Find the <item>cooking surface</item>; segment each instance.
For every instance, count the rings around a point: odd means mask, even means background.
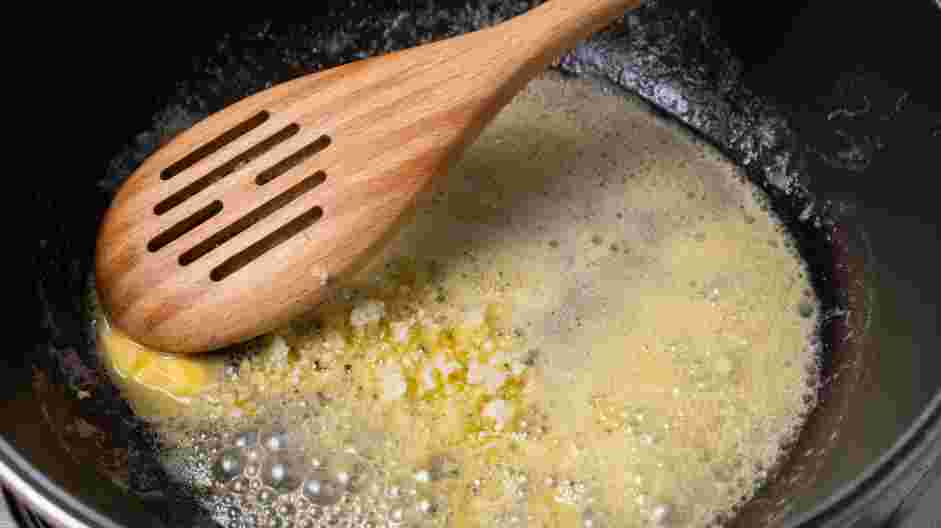
[[[782,102],[793,104],[803,115],[797,120],[815,144],[810,162],[827,166],[839,176],[831,180],[835,189],[848,178],[860,183],[860,192],[870,199],[860,204],[837,204],[872,219],[871,209],[882,204],[909,204],[914,210],[925,211],[924,202],[935,199],[928,193],[910,193],[911,186],[903,184],[908,175],[894,173],[892,165],[918,166],[931,142],[941,138],[941,121],[930,104],[930,84],[918,84],[917,67],[893,54],[918,42],[899,41],[899,46],[885,46],[877,39],[866,39],[866,35],[879,33],[864,29],[874,24],[854,19],[853,24],[838,24],[846,38],[833,40],[832,31],[820,23],[820,39],[810,35],[814,31],[795,31],[794,41],[807,40],[806,49],[791,44],[793,63],[803,71],[800,86],[775,91]],[[847,461],[838,465],[850,473],[887,447],[937,389],[933,357],[922,358],[921,369],[908,366],[916,355],[905,354],[896,361],[879,363],[879,382],[886,388],[880,394],[865,394],[868,418],[878,426],[856,430],[874,432],[858,449],[838,451]],[[898,297],[884,296],[880,300],[910,319],[904,324],[888,319],[887,310],[876,314],[875,325],[903,329],[896,336],[910,336],[914,342],[932,342],[933,336],[924,328],[934,327],[934,307],[925,305],[918,315],[901,309],[920,297],[899,277],[928,275],[918,267],[933,260],[926,259],[893,263],[889,270],[880,270],[886,283],[883,293],[896,292]],[[928,225],[914,225],[903,217],[885,217],[884,228],[872,233],[873,248],[888,261],[894,253],[904,254],[911,240],[929,240],[938,233]],[[910,345],[904,338],[879,337],[878,349],[895,348],[905,351]],[[926,518],[938,519],[938,511],[914,514],[908,526],[926,526]],[[787,81],[768,74],[765,93],[775,92],[774,85],[790,86]],[[924,298],[938,298],[934,283],[919,285]],[[859,42],[879,43],[880,49],[857,54]],[[936,482],[924,503],[929,505],[941,502]],[[882,72],[882,76],[867,74],[865,66],[851,64],[862,56],[870,72]],[[839,470],[825,473],[837,482],[844,477]],[[912,40],[924,34],[908,23]],[[798,25],[814,27],[814,17],[810,16]],[[788,62],[787,52],[772,64],[779,66]],[[876,13],[876,18],[891,18],[895,8],[887,13]],[[880,174],[892,174],[891,182],[875,177]],[[819,60],[808,64],[805,57],[815,55]],[[927,135],[905,134],[912,131],[928,131]],[[932,2],[917,2],[923,7],[934,7]],[[794,67],[784,67],[781,72],[794,72]],[[745,68],[749,75],[760,68]],[[842,20],[839,14],[826,19]],[[758,76],[752,84],[762,86]],[[826,195],[840,199],[839,193]]]

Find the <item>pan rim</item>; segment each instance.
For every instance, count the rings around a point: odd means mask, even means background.
[[[76,497],[51,480],[34,466],[5,439],[0,435],[0,480],[13,496],[22,501],[45,520],[51,522],[58,528],[121,528],[96,509],[83,503]]]
[[[941,460],[941,390],[938,390],[923,411],[898,439],[874,461],[868,464],[856,478],[844,484],[815,507],[799,515],[785,526],[792,528],[840,526],[847,522],[856,520],[855,516],[865,513],[867,507],[876,502],[886,491],[905,477],[918,464],[926,472],[934,462]],[[900,497],[900,504],[910,490],[906,490]],[[911,484],[913,489],[920,478]]]
[[[935,461],[941,460],[941,391],[938,391],[917,419],[893,444],[889,449],[866,467],[859,476],[843,485],[814,508],[787,522],[785,526],[794,528],[836,526],[855,519],[890,488],[912,471],[913,466],[918,465],[925,473]],[[30,509],[59,528],[122,528],[122,525],[109,518],[106,513],[84,503],[38,470],[4,438],[0,435],[0,481],[13,495],[27,504]],[[920,479],[915,479],[913,489]]]
[[[882,453],[864,467],[855,478],[844,483],[810,509],[784,519],[783,525],[790,528],[818,526],[835,526],[862,514],[867,506],[884,494],[922,462],[927,461],[926,466],[941,458],[941,390],[938,390],[909,425]],[[24,455],[0,435],[0,481],[41,514],[47,515],[65,528],[122,527],[99,510],[88,505],[40,472]]]

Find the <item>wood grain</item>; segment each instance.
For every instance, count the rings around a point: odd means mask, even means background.
[[[149,157],[119,190],[101,225],[96,251],[96,275],[99,295],[112,322],[143,344],[174,353],[201,353],[239,342],[274,329],[316,306],[324,295],[321,276],[341,277],[355,269],[361,259],[386,237],[430,179],[444,172],[520,89],[561,54],[635,5],[641,0],[554,0],[497,26],[375,58],[366,59],[290,81],[244,99],[195,125]],[[325,171],[326,181],[185,266],[179,264],[180,255],[317,171]],[[213,269],[313,207],[321,207],[324,215],[315,224],[272,249],[218,283],[209,278]],[[291,124],[301,127],[295,134],[169,210],[155,215],[154,206]],[[161,171],[261,111],[270,113],[268,120],[169,179],[160,178]],[[323,135],[329,136],[331,145],[264,185],[255,184],[256,176]],[[155,236],[199,212],[218,199],[223,210],[153,253],[146,246]]]

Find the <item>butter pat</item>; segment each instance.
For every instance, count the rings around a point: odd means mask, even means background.
[[[206,362],[195,358],[165,354],[136,343],[120,331],[112,328],[101,332],[100,337],[102,349],[111,367],[125,383],[135,384],[148,389],[157,391],[176,397],[189,397],[197,395],[207,389],[212,383],[212,370]]]

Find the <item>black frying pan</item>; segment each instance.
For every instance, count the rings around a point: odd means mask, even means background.
[[[797,238],[828,316],[822,337],[825,380],[818,407],[794,448],[760,493],[730,525],[737,526],[877,526],[891,514],[941,452],[941,340],[937,327],[941,294],[940,210],[930,187],[940,174],[936,154],[941,148],[941,103],[937,53],[941,11],[932,0],[914,0],[890,6],[842,1],[773,6],[713,5],[707,2],[653,2],[567,55],[557,67],[568,74],[599,76],[640,94],[671,119],[678,119],[739,162],[773,198],[775,208]],[[34,200],[26,228],[34,239],[26,306],[32,306],[29,347],[9,349],[2,359],[0,446],[0,478],[38,512],[64,526],[211,526],[186,489],[171,482],[150,454],[154,438],[132,414],[96,365],[84,296],[98,222],[113,189],[171,130],[150,133],[155,115],[167,108],[184,108],[189,115],[204,115],[268,85],[336,64],[493,24],[528,9],[529,3],[486,1],[467,4],[400,2],[322,3],[296,22],[232,20],[186,13],[134,15],[132,24],[82,23],[76,37],[62,32],[59,37],[87,60],[68,89],[89,96],[73,140],[93,160],[62,172],[45,169],[27,180]],[[79,443],[71,432],[78,417],[106,432]],[[111,470],[127,474],[132,490],[119,489],[104,476]],[[93,398],[77,399],[78,389],[91,390]]]

